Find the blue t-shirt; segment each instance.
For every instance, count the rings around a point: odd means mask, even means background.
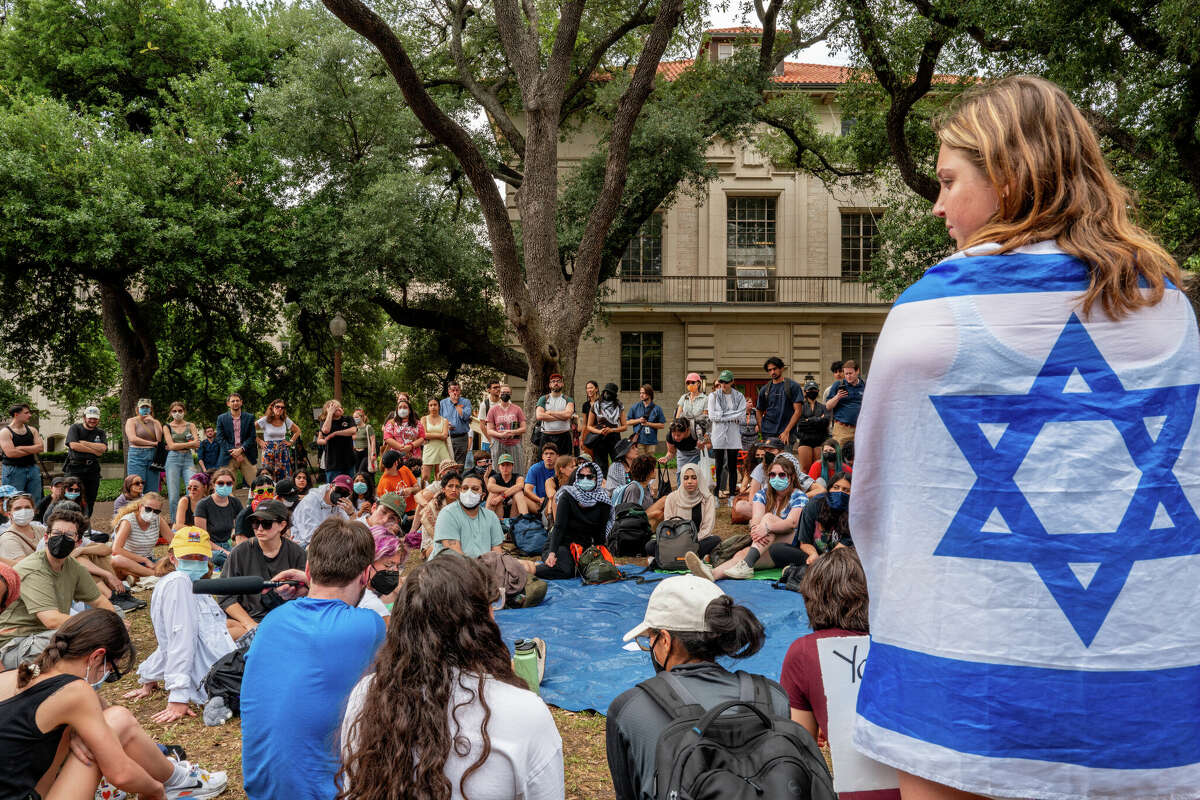
[[[866,380],[860,377],[857,384],[853,386],[843,380],[837,381],[831,388],[830,397],[836,396],[839,390],[847,391],[847,396],[840,400],[832,412],[833,420],[851,426],[856,426],[861,407]]]
[[[335,776],[340,764],[338,735],[349,693],[368,668],[385,636],[385,624],[375,611],[351,607],[340,600],[298,598],[269,613],[260,625],[247,655],[241,693],[242,759],[245,793],[250,800],[332,800],[336,794]]]
[[[778,383],[768,382],[760,388],[757,399],[757,409],[762,411],[761,432],[764,438],[780,436],[795,412],[794,404],[802,402],[803,394],[800,384],[789,378]]]
[[[525,483],[532,486],[537,496],[544,499],[546,497],[545,486],[545,481],[554,475],[554,470],[545,466],[543,461],[538,460],[527,472],[525,479]]]
[[[631,407],[627,415],[627,419],[637,419],[645,417],[647,422],[662,423],[666,422],[664,413],[661,407],[651,402],[649,410],[640,400]],[[657,444],[659,440],[658,435],[659,429],[653,428],[646,425],[637,425],[637,443],[649,445]]]
[[[794,508],[804,508],[808,502],[808,497],[801,489],[794,489],[784,510],[776,515],[782,518],[786,518]],[[766,504],[766,488],[765,487],[756,492],[752,502]]]
[[[205,466],[209,469],[214,469],[219,462],[221,451],[220,445],[215,439],[211,442],[204,438],[201,442],[197,450],[197,457],[204,462]]]

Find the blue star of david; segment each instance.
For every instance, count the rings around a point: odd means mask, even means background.
[[[1126,582],[1134,561],[1200,554],[1200,521],[1172,471],[1192,425],[1200,384],[1127,391],[1074,313],[1061,333],[1027,395],[945,395],[929,397],[942,420],[977,477],[934,552],[938,556],[1030,563],[1086,647],[1091,645]],[[1014,479],[1015,475],[1046,422],[1112,421],[1142,476],[1116,530],[1049,535]],[[1085,588],[1068,566],[1073,563],[1100,564]],[[993,448],[979,424],[1003,423],[1007,426]],[[998,511],[1011,532],[984,532],[986,521]],[[1069,378],[1077,371],[1091,391],[1065,392]],[[1160,503],[1170,518],[1171,526],[1151,528]],[[1156,439],[1151,436],[1144,419],[1151,417],[1165,417]]]

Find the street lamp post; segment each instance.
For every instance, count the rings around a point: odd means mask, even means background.
[[[335,338],[333,387],[334,399],[340,403],[342,399],[342,357],[341,342],[347,330],[347,322],[341,314],[337,313],[329,322],[329,328],[331,335]]]

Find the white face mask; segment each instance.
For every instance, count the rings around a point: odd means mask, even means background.
[[[14,523],[20,526],[28,525],[32,520],[35,512],[34,509],[26,508],[23,508],[12,511],[11,515],[12,519]]]
[[[185,415],[183,411],[173,411],[172,416],[175,421],[179,421],[183,419]]]
[[[405,408],[402,408],[397,411],[398,416],[402,419],[408,418],[409,414],[409,409]]]
[[[144,508],[140,510],[140,516],[143,522],[150,523],[154,521],[158,516],[158,512],[151,509]]]
[[[479,505],[482,496],[476,492],[468,490],[460,492],[459,501],[464,508],[471,509]]]

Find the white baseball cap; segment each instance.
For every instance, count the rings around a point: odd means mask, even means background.
[[[709,630],[705,617],[708,606],[715,599],[725,594],[716,583],[694,575],[682,575],[668,578],[660,582],[650,597],[644,620],[623,636],[623,641],[628,642],[652,629],[682,632],[705,632]]]
[[[99,419],[101,415],[99,408],[94,406],[90,406],[85,408],[83,416],[88,419]]]

